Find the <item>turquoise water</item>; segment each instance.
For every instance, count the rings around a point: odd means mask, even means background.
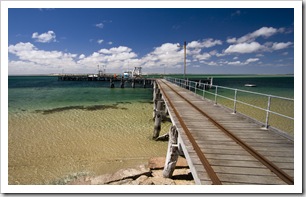
[[[8,88],[8,96],[9,112],[31,110],[41,110],[53,108],[72,106],[84,106],[103,105],[107,105],[125,102],[148,102],[152,100],[151,88],[109,88],[109,82],[75,81],[58,81],[57,77],[35,76],[14,76],[9,77]],[[119,82],[115,86],[119,87]]]
[[[202,79],[213,78],[213,85],[222,86],[257,92],[265,94],[269,94],[284,97],[293,98],[294,94],[294,77],[291,75],[185,75],[190,80],[197,80]],[[176,78],[183,78],[183,75],[169,75],[169,77]],[[256,84],[256,87],[245,87],[244,84]]]
[[[150,101],[152,97],[150,88],[145,89],[143,88],[125,88],[123,89],[119,88],[109,89],[109,82],[71,81],[58,81],[57,77],[35,76],[9,76],[8,83],[9,110],[12,111],[26,109],[37,109],[51,107],[59,107],[75,105],[83,105],[108,104],[120,102]],[[294,98],[294,77],[290,76],[250,76],[246,77],[242,76],[214,76],[213,83],[215,85],[252,91],[267,94],[291,98]],[[244,87],[246,83],[256,84],[256,87]],[[233,98],[232,93],[228,94]],[[199,76],[194,76],[195,78],[199,78]],[[117,82],[117,87],[120,85]]]
[[[242,77],[214,78],[213,83],[215,85],[228,87],[240,89],[250,91],[266,94],[285,97],[289,98],[293,98],[294,96],[294,77],[290,76],[276,76],[270,77],[272,76],[259,77],[261,76],[246,77],[240,76]],[[254,84],[257,86],[255,87],[245,87],[244,84]]]
[[[109,82],[89,81],[58,81],[58,77],[46,76],[9,76],[8,97],[9,113],[27,112],[31,112],[61,108],[69,108],[96,107],[117,105],[121,103],[138,102],[151,102],[152,96],[152,88],[141,88],[141,84],[135,84],[139,87],[134,89],[127,83],[126,88],[109,88]],[[191,80],[200,79],[205,79],[208,77],[213,77],[213,84],[215,85],[265,94],[289,98],[294,98],[294,77],[287,75],[280,76],[258,75],[191,75],[186,76]],[[266,109],[268,104],[268,97],[259,95],[246,93],[238,91],[237,95],[237,99],[241,101],[261,108]],[[293,101],[286,101],[275,98],[271,98],[271,110],[292,117],[294,113],[293,106]],[[233,101],[228,100],[221,97],[222,96],[234,99],[235,95],[235,91],[226,89],[220,87],[217,91],[220,96],[217,98],[217,102],[230,108],[234,107]],[[209,99],[215,100],[215,88],[211,88],[204,96]],[[263,122],[265,121],[265,112],[261,110],[260,117],[254,117]],[[244,87],[247,83],[256,85],[256,87]],[[242,111],[254,111],[258,109],[247,108]],[[198,94],[203,95],[203,91],[197,91]],[[119,81],[114,86],[119,87]],[[293,127],[291,127],[290,132],[293,132]],[[174,75],[173,77],[182,77]]]

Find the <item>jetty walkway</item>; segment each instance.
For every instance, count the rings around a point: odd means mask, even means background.
[[[196,184],[212,185],[231,184],[257,184],[268,185],[273,184],[290,185],[294,184],[294,141],[279,134],[275,131],[269,128],[265,128],[248,118],[240,115],[204,99],[200,96],[193,93],[185,88],[180,87],[164,79],[157,79],[154,85],[154,95],[155,107],[154,111],[155,121],[154,138],[158,137],[160,128],[159,122],[162,115],[166,111],[169,115],[173,125],[169,132],[169,142],[167,156],[164,171],[164,177],[171,177],[178,157],[180,155],[185,156]]]

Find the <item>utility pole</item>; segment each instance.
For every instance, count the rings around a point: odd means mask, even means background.
[[[184,51],[184,79],[186,79],[186,41],[184,41],[184,47],[183,45]],[[178,42],[177,47],[178,47],[182,48]]]
[[[186,41],[184,41],[184,78],[186,81]]]

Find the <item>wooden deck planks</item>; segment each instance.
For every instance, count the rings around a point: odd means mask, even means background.
[[[182,118],[198,144],[218,175],[223,184],[287,184],[279,178],[231,139],[199,112],[191,107],[187,102],[176,94],[164,84],[160,83],[169,98]],[[247,119],[236,114],[232,114],[222,108],[202,99],[190,92],[173,84],[166,82],[202,110],[215,120],[225,128],[240,138],[247,144],[251,146],[292,176],[294,173],[294,159],[293,142],[268,130],[263,130],[261,126]],[[167,105],[172,120],[177,127],[186,147],[185,147],[193,169],[200,180],[201,184],[211,184],[211,181],[198,157],[181,127],[179,122],[171,108]]]

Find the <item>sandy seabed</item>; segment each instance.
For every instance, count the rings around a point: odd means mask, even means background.
[[[154,125],[152,118],[153,107],[151,103],[131,102],[114,105],[116,107],[74,107],[62,109],[47,111],[22,111],[14,113],[9,113],[8,147],[9,151],[8,166],[9,184],[37,185],[40,184],[60,184],[62,180],[70,176],[96,175],[108,173],[112,173],[120,169],[130,167],[141,164],[146,164],[150,157],[161,156],[166,156],[167,142],[159,142],[152,140]],[[163,122],[161,134],[168,132],[171,122]]]

